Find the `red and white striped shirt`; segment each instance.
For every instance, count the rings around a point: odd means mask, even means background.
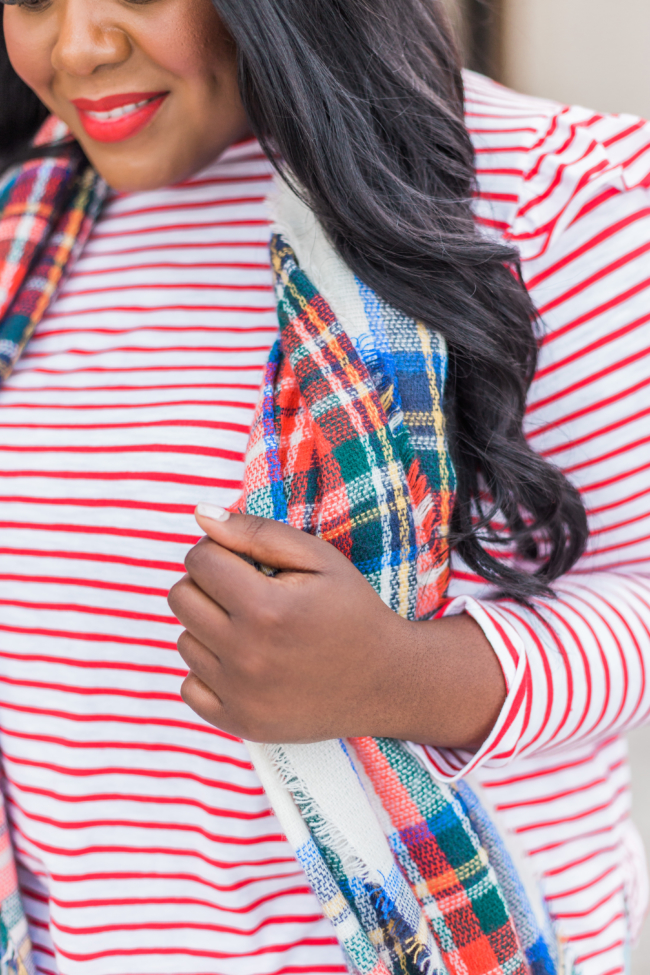
[[[191,511],[199,500],[228,504],[237,494],[248,430],[266,355],[276,329],[268,255],[267,193],[272,169],[253,143],[233,147],[205,172],[176,188],[112,198],[67,283],[0,396],[0,496],[4,504],[0,550],[0,730],[9,812],[40,971],[76,975],[314,975],[347,971],[341,952],[280,832],[241,743],[199,721],[177,694],[185,669],[174,648],[179,629],[164,599],[198,533]],[[650,128],[634,119],[613,118],[525,98],[468,75],[468,120],[477,150],[481,222],[519,245],[529,286],[548,330],[531,395],[527,428],[534,446],[565,469],[584,492],[593,531],[589,552],[560,584],[558,600],[536,600],[534,610],[496,600],[461,566],[456,566],[450,612],[467,608],[483,626],[504,667],[510,695],[494,733],[475,757],[428,748],[427,761],[446,779],[470,769],[525,853],[584,975],[622,974],[628,929],[639,917],[644,863],[629,823],[628,772],[621,732],[646,719],[650,704],[644,671],[650,652],[650,447],[645,417],[650,414],[650,262]]]
[[[273,170],[255,142],[231,148],[217,163],[185,184],[155,192],[116,196],[109,202],[73,272],[0,395],[0,606],[0,728],[8,807],[39,970],[46,973],[251,975],[346,972],[339,946],[281,832],[242,743],[202,722],[181,700],[178,690],[187,670],[175,647],[180,630],[165,601],[168,590],[183,572],[183,557],[200,536],[192,511],[199,500],[229,505],[238,496],[249,429],[265,362],[277,325],[268,252],[269,221],[265,203]]]
[[[650,155],[650,125],[632,117],[610,117],[517,95],[472,75],[468,81],[468,122],[476,149],[480,196],[477,210],[484,226],[518,245],[526,281],[546,328],[538,370],[529,395],[526,428],[533,447],[565,471],[582,493],[589,516],[590,540],[587,552],[571,572],[556,584],[558,599],[537,599],[530,609],[508,600],[487,600],[487,588],[456,560],[450,612],[468,611],[484,629],[501,661],[508,686],[508,699],[492,735],[475,756],[427,748],[430,764],[445,780],[475,770],[503,825],[516,837],[546,895],[548,907],[585,975],[612,975],[624,971],[624,950],[629,931],[638,932],[646,902],[645,868],[640,840],[630,822],[629,773],[623,732],[649,720],[650,694],[646,673],[650,660]]]

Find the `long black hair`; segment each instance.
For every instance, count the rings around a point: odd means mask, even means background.
[[[518,252],[479,231],[472,210],[475,175],[474,152],[464,120],[464,100],[460,61],[440,0],[212,0],[238,47],[240,89],[252,128],[271,159],[281,159],[303,188],[307,199],[342,258],[359,277],[387,301],[441,333],[447,340],[450,360],[445,404],[450,446],[459,484],[452,520],[453,544],[469,567],[518,599],[549,592],[549,583],[569,569],[583,551],[589,530],[580,496],[562,474],[529,447],[522,431],[526,397],[536,366],[540,328],[536,312],[522,282]],[[487,551],[510,542],[525,559],[538,560],[533,572]]]
[[[15,73],[8,59],[4,37],[4,32],[0,30],[0,168],[4,169],[9,162],[28,146],[37,128],[47,117],[47,110],[33,93]]]
[[[32,143],[34,136],[49,114],[48,110],[29,87],[20,78],[15,72],[8,58],[2,25],[2,9],[0,6],[0,176],[11,165],[30,158],[64,154],[73,156],[81,163],[86,160],[81,147],[73,140],[66,140],[63,144],[34,147]]]

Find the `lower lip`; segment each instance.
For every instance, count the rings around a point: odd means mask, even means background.
[[[107,120],[99,120],[91,116],[85,110],[77,109],[80,120],[88,136],[97,141],[107,143],[123,141],[133,136],[146,127],[156,114],[167,96],[167,93],[153,99],[140,108],[118,118]]]

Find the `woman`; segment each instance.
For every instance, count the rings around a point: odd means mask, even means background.
[[[188,0],[49,0],[5,7],[4,35],[13,68],[47,109],[66,125],[111,189],[94,230],[1,392],[5,526],[2,553],[2,745],[13,840],[40,970],[67,972],[345,972],[342,952],[278,827],[239,736],[272,743],[374,735],[420,742],[420,757],[442,781],[471,776],[520,853],[582,973],[624,972],[626,952],[643,912],[643,858],[631,826],[623,731],[645,719],[648,639],[646,398],[648,198],[650,143],[645,125],[522,98],[469,75],[463,120],[463,85],[441,11],[433,2],[319,4],[264,0],[252,5]],[[452,523],[456,563],[445,618],[417,624],[399,619],[334,548],[280,525],[220,514],[237,497],[244,449],[264,362],[278,326],[270,288],[267,194],[275,163],[292,173],[341,258],[382,299],[443,335],[450,346],[445,411],[458,488]],[[44,114],[35,99],[19,106],[17,95],[2,109],[32,120],[6,157],[22,156]],[[163,603],[197,537],[191,513],[199,502],[199,525],[216,544],[201,543],[188,556],[189,577],[174,586],[170,605],[185,629],[175,657],[176,622]],[[546,331],[538,364],[534,307],[517,279],[518,256]],[[232,551],[284,570],[278,581],[259,579]],[[584,507],[575,490],[550,462],[559,464],[581,491],[591,520],[587,551]],[[182,696],[206,722],[191,717],[177,694],[189,666]]]

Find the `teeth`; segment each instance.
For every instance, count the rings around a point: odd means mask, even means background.
[[[86,111],[85,114],[94,119],[101,121],[107,121],[117,119],[133,113],[155,99],[151,98],[134,103],[132,103],[104,112],[98,112]]]

